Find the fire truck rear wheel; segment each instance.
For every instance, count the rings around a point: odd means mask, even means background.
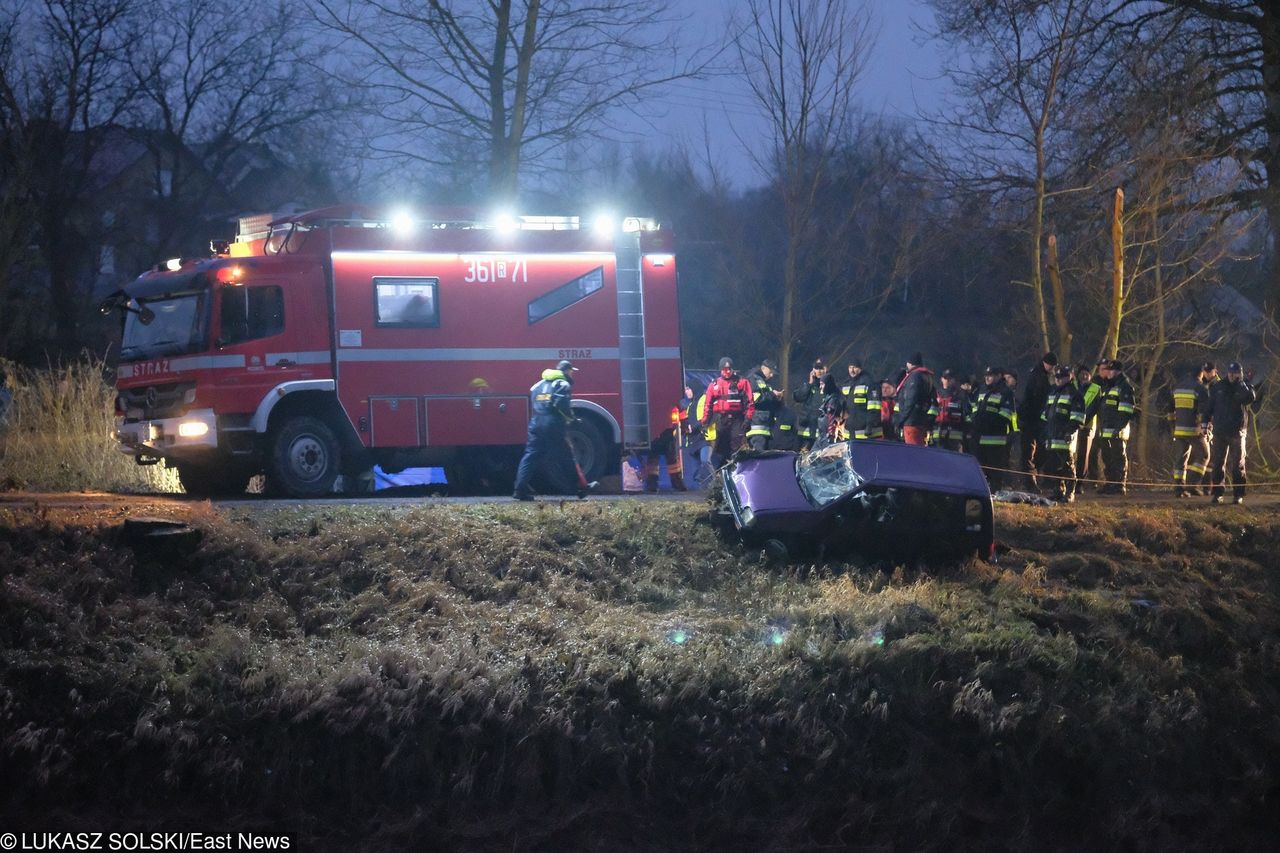
[[[273,432],[270,447],[268,482],[272,491],[302,498],[323,496],[331,493],[341,468],[340,445],[333,431],[322,420],[307,416],[297,416],[288,419]]]
[[[592,420],[582,418],[568,425],[566,434],[575,459],[584,472],[585,478],[589,481],[599,480],[605,473],[607,462],[607,450],[605,440],[600,430]]]

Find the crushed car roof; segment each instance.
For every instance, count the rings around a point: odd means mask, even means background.
[[[880,441],[850,441],[850,461],[855,472],[866,481],[864,485],[882,485],[924,489],[959,494],[988,494],[988,486],[976,457],[947,450]]]

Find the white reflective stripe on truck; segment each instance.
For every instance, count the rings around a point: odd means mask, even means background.
[[[392,362],[421,361],[545,361],[553,363],[567,357],[574,361],[582,361],[619,358],[619,348],[591,347],[567,348],[408,348],[386,349],[345,348],[338,351],[338,361],[355,362],[387,361]]]
[[[210,369],[241,368],[245,366],[245,355],[235,355],[195,356],[188,357],[147,359],[131,364],[121,364],[118,369],[118,378],[131,378],[136,375],[162,374],[189,370]],[[147,370],[148,366],[163,362],[163,370]]]

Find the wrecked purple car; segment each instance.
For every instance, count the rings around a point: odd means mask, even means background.
[[[842,442],[806,454],[778,451],[742,454],[723,469],[720,494],[713,496],[717,518],[727,524],[729,519],[747,544],[764,546],[773,559],[784,559],[794,553],[810,551],[822,554],[848,549],[872,556],[919,558],[992,557],[994,545],[992,501],[986,480],[975,457],[946,450],[879,441]]]

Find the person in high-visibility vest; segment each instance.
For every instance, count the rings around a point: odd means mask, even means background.
[[[1072,369],[1065,364],[1054,368],[1054,384],[1046,396],[1044,409],[1035,420],[1041,422],[1041,434],[1037,441],[1042,449],[1041,473],[1046,476],[1040,485],[1051,489],[1055,500],[1066,503],[1074,502],[1076,493],[1075,464],[1074,456],[1076,434],[1083,425],[1085,418],[1085,407],[1083,397],[1072,383]]]
[[[1172,477],[1175,496],[1186,497],[1200,493],[1199,486],[1208,469],[1210,446],[1207,428],[1202,424],[1202,417],[1208,406],[1207,367],[1212,369],[1212,364],[1206,364],[1185,380],[1175,385],[1170,396],[1169,418],[1172,436]]]
[[[805,383],[793,391],[792,398],[799,407],[797,414],[798,450],[802,452],[808,451],[813,445],[818,435],[821,418],[822,391],[823,380],[827,372],[824,361],[820,358],[815,360]]]
[[[705,393],[698,398],[693,408],[694,417],[690,425],[690,448],[697,460],[697,466],[692,478],[694,485],[699,488],[706,486],[710,481],[714,472],[711,462],[711,456],[716,438],[716,428],[714,422],[708,423],[707,412],[707,397]]]
[[[1005,470],[1009,464],[1009,444],[1015,418],[1013,393],[1008,389],[1001,371],[997,368],[987,367],[984,372],[985,385],[974,397],[973,406],[972,427],[975,434],[977,457],[986,475],[991,491],[998,491],[1005,481]]]
[[[751,449],[761,451],[768,449],[772,436],[773,426],[777,411],[783,407],[783,392],[773,388],[771,381],[776,374],[777,364],[771,359],[766,359],[754,370],[746,378],[752,390],[753,411],[749,418],[746,440]]]

